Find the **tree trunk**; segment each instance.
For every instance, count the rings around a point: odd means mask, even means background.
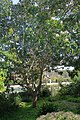
[[[32,107],[36,107],[38,96],[38,94],[41,88],[42,81],[43,69],[42,69],[40,74],[40,78],[38,86],[36,87],[34,93],[33,91],[33,96]]]
[[[36,106],[38,95],[37,91],[35,91],[34,90],[33,95],[32,107],[35,108]]]

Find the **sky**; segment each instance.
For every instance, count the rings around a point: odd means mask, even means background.
[[[13,2],[13,4],[16,4],[20,1],[18,0],[12,0]]]

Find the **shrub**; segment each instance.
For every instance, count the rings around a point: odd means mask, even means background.
[[[0,115],[1,115],[5,113],[10,112],[16,109],[21,101],[20,98],[21,97],[17,95],[19,94],[10,94],[9,97],[5,97],[7,96],[3,93],[0,93]]]
[[[56,101],[56,98],[52,96],[48,98],[49,103],[50,102],[52,102]]]
[[[46,115],[43,115],[36,119],[39,120],[79,120],[80,119],[80,115],[76,115],[71,112],[65,112],[61,111],[61,112],[47,113]]]
[[[80,97],[67,96],[66,95],[66,100],[70,102],[80,103]]]
[[[48,87],[44,87],[42,91],[40,93],[40,97],[49,97],[51,94],[51,92]]]
[[[23,102],[31,102],[32,101],[32,97],[33,93],[32,88],[29,88],[27,91],[19,93],[19,95],[20,95]]]
[[[57,95],[55,96],[50,96],[48,99],[49,103],[50,102],[58,101],[63,100],[67,98],[64,96]]]
[[[54,103],[47,102],[46,103],[42,103],[44,104],[39,108],[38,115],[38,116],[47,114],[48,113],[55,111],[59,110],[58,109],[57,105],[52,104]]]
[[[29,96],[27,92],[22,92],[18,94],[20,95],[23,102],[31,102],[32,98],[32,96],[30,94]]]
[[[15,94],[10,94],[8,98],[8,100],[12,107],[13,106],[18,106],[22,100],[20,95],[17,93],[13,93]]]
[[[4,113],[2,112],[7,111],[9,106],[8,101],[5,96],[5,94],[1,93],[0,94],[0,112]]]
[[[78,71],[77,75],[74,76],[73,81],[76,82],[80,82],[80,71]]]
[[[77,75],[74,76],[73,80],[74,82],[69,85],[62,87],[59,92],[61,96],[62,95],[69,95],[80,96],[80,72],[78,72]]]
[[[68,86],[64,86],[60,89],[59,94],[62,95],[68,95],[72,93],[73,93],[73,88],[72,90],[73,86],[71,85],[66,85]]]
[[[69,85],[62,87],[59,92],[61,96],[62,95],[71,95],[80,96],[80,71],[78,71],[77,75],[74,76],[73,80],[74,82]]]
[[[67,95],[80,96],[80,82],[75,82],[77,83],[72,83],[69,85],[62,87],[59,92],[60,95]]]

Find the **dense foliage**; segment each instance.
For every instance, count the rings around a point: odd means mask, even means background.
[[[38,120],[47,120],[45,119],[52,120],[79,120],[80,119],[80,115],[76,115],[71,112],[67,112],[61,111],[62,112],[57,112],[47,113],[44,117],[44,115],[39,117],[39,118],[36,119]]]
[[[3,115],[15,110],[16,110],[16,109],[21,101],[20,96],[16,94],[11,95],[13,94],[9,95],[8,99],[7,97],[4,93],[0,93],[0,116],[4,116]]]
[[[77,75],[75,75],[73,79],[74,83],[73,81],[70,85],[64,86],[62,87],[59,92],[60,92],[60,95],[67,95],[80,96],[80,72],[78,71]]]

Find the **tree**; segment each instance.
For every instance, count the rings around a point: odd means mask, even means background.
[[[6,49],[6,45],[0,49],[2,50],[1,51],[2,57],[5,56],[5,60],[4,60],[6,63],[6,57],[8,62],[9,60],[9,67],[11,63],[11,65],[14,71],[18,71],[16,72],[19,73],[23,76],[23,80],[19,82],[28,85],[28,83],[32,84],[33,94],[33,107],[37,106],[36,105],[38,92],[39,92],[41,87],[42,81],[43,71],[45,70],[49,70],[51,66],[53,69],[55,65],[69,65],[70,63],[74,65],[76,55],[78,59],[78,57],[80,53],[79,45],[79,18],[80,18],[78,13],[80,8],[79,5],[79,1],[74,1],[74,4],[69,1],[70,0],[65,0],[65,2],[61,0],[52,1],[50,0],[34,0],[30,1],[22,0],[24,1],[20,0],[22,1],[16,5],[12,5],[11,10],[10,22],[6,37],[5,36],[6,33],[4,33],[4,37],[3,38],[8,41],[8,45],[7,49]],[[74,26],[74,21],[70,20],[75,17],[77,16],[78,15],[77,19],[74,20],[78,22]],[[73,35],[74,29],[76,28],[78,30],[78,34],[74,36]],[[2,45],[5,45],[5,41],[4,40]],[[5,48],[3,51],[2,48]],[[74,17],[72,17],[72,13],[73,15]],[[77,37],[77,42],[76,40]]]

